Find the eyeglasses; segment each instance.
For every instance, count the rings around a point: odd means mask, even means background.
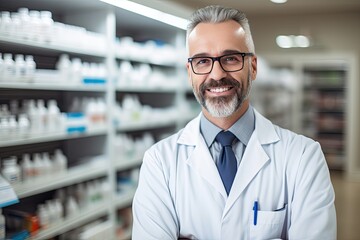
[[[188,61],[191,65],[192,69],[195,74],[202,75],[208,74],[212,71],[213,67],[215,61],[218,61],[222,69],[226,72],[234,72],[242,70],[244,66],[244,57],[247,56],[254,56],[254,54],[252,53],[248,53],[236,52],[238,53],[233,53],[224,55],[217,57],[196,57],[188,58]]]

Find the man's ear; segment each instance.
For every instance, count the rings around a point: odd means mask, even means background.
[[[191,66],[189,62],[187,62],[186,65],[188,76],[188,80],[191,88],[192,86],[192,79],[191,81],[192,77],[191,79],[192,71]]]
[[[255,80],[257,75],[257,59],[256,55],[255,55],[251,57],[251,80]]]

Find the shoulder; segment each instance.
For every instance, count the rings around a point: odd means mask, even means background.
[[[293,152],[303,153],[304,152],[310,148],[314,148],[320,150],[320,144],[316,141],[315,140],[301,134],[296,133],[290,130],[280,127],[276,125],[273,125],[275,130],[276,131],[278,135],[280,140],[279,142],[284,145],[288,148],[288,151]]]

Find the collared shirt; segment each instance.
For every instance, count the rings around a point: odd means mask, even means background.
[[[234,134],[238,138],[234,142],[232,146],[234,152],[236,157],[238,166],[240,164],[243,154],[253,132],[255,127],[255,119],[254,110],[250,104],[249,107],[242,117],[237,120],[228,130]],[[202,113],[200,121],[200,130],[203,136],[211,154],[215,162],[219,160],[220,153],[222,148],[221,144],[215,141],[217,134],[223,130],[210,122]]]

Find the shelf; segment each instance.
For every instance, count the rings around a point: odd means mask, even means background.
[[[147,87],[139,86],[120,86],[116,88],[117,93],[118,92],[139,92],[144,93],[155,92],[153,93],[162,92],[175,92],[179,90],[178,87],[179,86],[145,86]]]
[[[23,198],[37,194],[67,186],[106,175],[107,173],[107,169],[105,163],[104,164],[100,164],[84,166],[79,166],[71,168],[66,172],[58,174],[54,174],[50,176],[47,176],[32,180],[31,182],[20,184],[14,187],[16,193],[19,198]]]
[[[136,189],[132,189],[127,192],[123,193],[120,193],[116,195],[114,203],[115,208],[118,208],[116,209],[127,207],[127,206],[132,204],[132,200],[134,196]]]
[[[79,47],[66,46],[62,45],[57,45],[48,43],[44,43],[23,39],[14,37],[2,36],[4,35],[0,36],[0,44],[4,47],[13,47],[25,49],[24,48],[35,50],[38,52],[45,50],[47,52],[51,51],[55,53],[59,53],[60,54],[65,52],[69,53],[73,53],[83,55],[93,56],[100,57],[106,57],[106,53],[105,51],[101,51],[94,49],[91,50],[79,49]]]
[[[22,136],[24,137],[14,136],[0,137],[0,147],[6,147],[13,146],[30,144],[37,143],[47,142],[63,140],[80,138],[93,136],[102,135],[106,134],[108,128],[104,127],[99,127],[101,128],[91,129],[88,130],[84,133],[72,133],[70,134],[65,132],[57,133],[46,133],[30,135]]]
[[[32,240],[38,240],[49,239],[54,237],[60,234],[71,230],[81,226],[94,219],[96,219],[108,213],[108,207],[110,203],[109,201],[104,201],[99,203],[93,204],[86,209],[80,211],[76,215],[72,217],[66,218],[58,223],[46,229],[39,231],[35,236],[30,239]]]
[[[121,124],[117,127],[116,128],[117,131],[122,131],[124,132],[129,131],[133,131],[150,129],[166,127],[171,126],[176,124],[176,121],[172,119],[168,120],[156,121],[139,121],[129,122]]]
[[[116,171],[119,171],[127,169],[141,165],[142,162],[142,158],[139,158],[135,160],[127,160],[124,158],[120,158],[124,160],[116,161],[115,162],[115,167]]]
[[[51,84],[43,83],[34,83],[18,82],[10,83],[0,82],[0,90],[3,89],[18,89],[25,90],[23,89],[30,90],[36,90],[57,91],[82,91],[87,92],[85,91],[94,92],[105,92],[106,90],[106,86],[104,85],[75,85],[63,84],[55,83]]]
[[[41,98],[58,100],[60,109],[67,109],[76,95],[104,98],[108,113],[106,117],[111,126],[89,127],[85,133],[67,133],[62,126],[58,132],[46,133],[28,133],[0,134],[0,153],[19,156],[25,152],[51,152],[54,147],[60,148],[69,159],[69,166],[77,165],[65,171],[29,180],[13,186],[21,203],[8,207],[13,210],[22,209],[28,211],[36,209],[37,205],[52,198],[54,191],[89,181],[95,181],[100,178],[108,181],[110,191],[107,198],[100,202],[96,202],[47,228],[39,230],[32,240],[63,238],[62,234],[72,231],[100,218],[110,222],[114,231],[117,211],[130,207],[136,190],[136,182],[135,178],[142,163],[142,149],[125,156],[112,151],[116,134],[128,134],[135,137],[152,129],[154,139],[162,137],[172,130],[193,118],[192,107],[186,103],[186,94],[193,91],[180,81],[185,73],[183,60],[180,50],[184,48],[183,43],[186,32],[171,26],[119,8],[114,8],[99,0],[57,1],[34,0],[26,4],[24,0],[18,1],[6,0],[1,10],[13,12],[23,6],[32,10],[42,10],[51,11],[55,22],[59,21],[69,26],[78,26],[89,31],[84,41],[75,35],[67,34],[51,38],[46,36],[56,36],[50,34],[39,38],[42,42],[30,39],[26,36],[10,30],[7,34],[0,34],[0,44],[3,52],[14,54],[33,55],[38,67],[32,79],[18,79],[0,78],[0,92],[4,93],[3,102],[10,106],[9,102],[14,99]],[[67,82],[66,76],[54,68],[59,56],[64,53],[68,54],[70,59],[79,58],[83,62],[102,64],[105,68],[101,75],[107,77],[102,82],[92,79],[83,82],[78,75],[70,76]],[[141,117],[148,116],[140,121],[125,122],[115,118],[116,99],[128,93],[141,95],[146,103],[155,109],[153,116],[145,111]],[[133,38],[135,45],[141,41],[155,39],[171,45],[173,54],[164,56],[157,47],[152,55],[142,51],[133,55],[127,54],[130,49],[125,48],[125,51],[117,51],[118,44],[116,38],[120,33],[122,37],[128,36]],[[130,61],[134,66],[134,70],[142,65],[150,65],[153,75],[140,79],[133,78],[132,84],[118,76],[119,64],[124,61]],[[124,171],[124,175],[131,174],[131,183],[122,185],[118,178]],[[122,232],[118,239],[131,239],[131,227]],[[89,163],[86,158],[94,158],[100,156],[99,162]],[[169,101],[161,102],[164,95]],[[112,238],[114,235],[102,237],[106,239]],[[88,74],[95,75],[90,70]],[[118,126],[112,122],[119,122]],[[97,41],[87,40],[93,38]]]

